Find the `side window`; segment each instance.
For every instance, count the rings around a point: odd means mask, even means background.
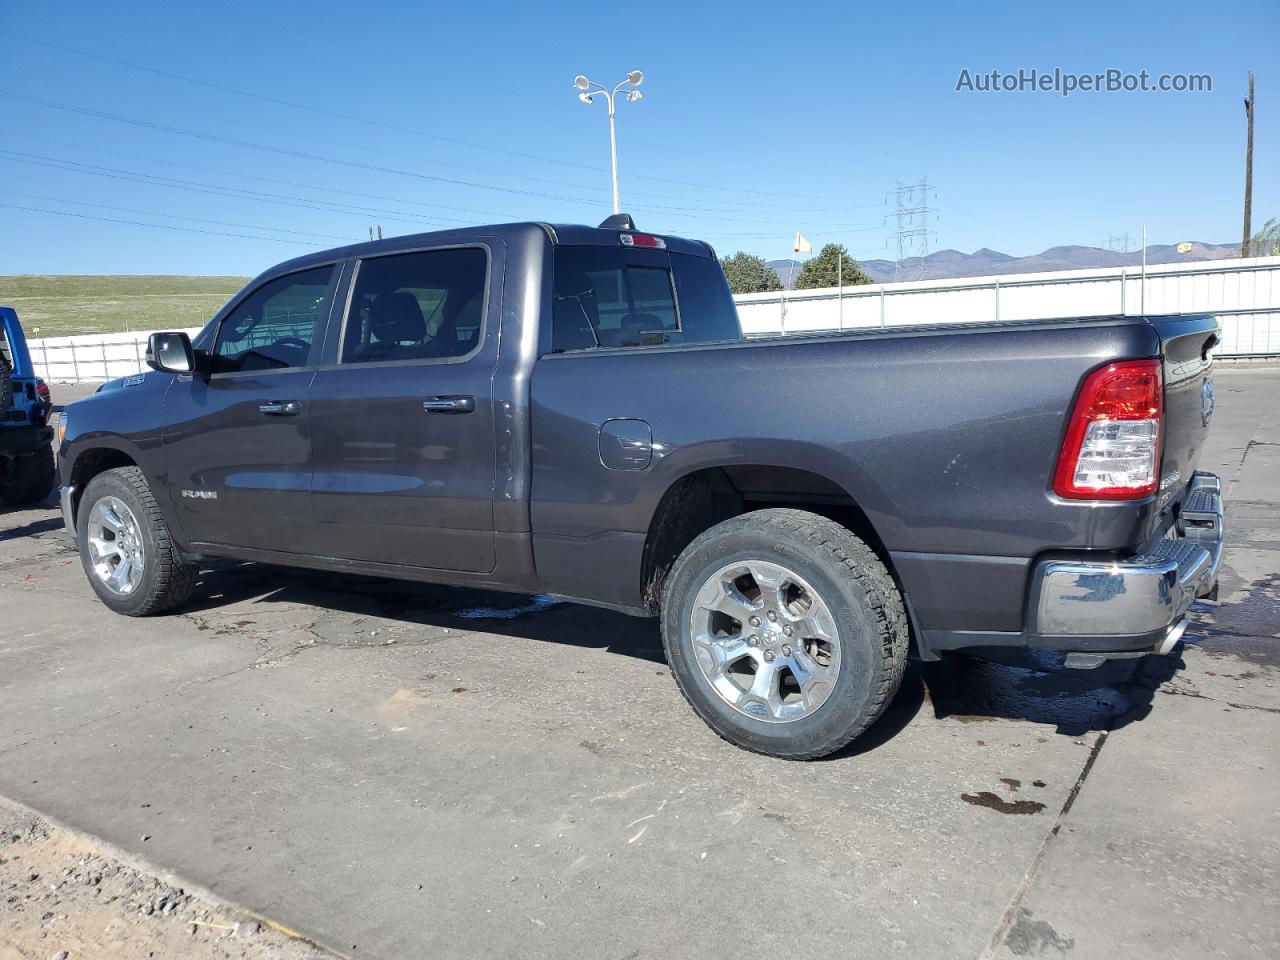
[[[680,327],[669,261],[663,253],[655,255],[652,263],[638,261],[628,251],[606,247],[560,246],[555,251],[555,280],[553,296],[553,350],[558,351],[596,347],[631,347],[663,344],[679,338]]]
[[[456,358],[469,354],[480,344],[488,263],[486,252],[478,248],[459,248],[392,255],[360,261],[346,321],[340,363]]]
[[[732,295],[721,265],[712,258],[673,253],[671,257],[678,293],[682,334],[684,343],[738,340],[742,338],[740,323]]]
[[[253,292],[223,320],[219,328],[212,358],[212,373],[228,373],[292,368],[305,365],[314,339],[325,316],[331,281],[335,267],[330,265],[280,277],[265,284]]]

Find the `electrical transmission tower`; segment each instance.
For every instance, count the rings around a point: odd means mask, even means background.
[[[1127,253],[1131,252],[1130,237],[1129,232],[1121,234],[1108,234],[1107,249],[1119,253]]]
[[[924,258],[928,256],[930,239],[927,177],[917,183],[908,185],[901,184],[892,192],[896,205],[895,216],[897,229],[894,235],[897,256],[894,274],[895,282],[923,279],[925,270]]]

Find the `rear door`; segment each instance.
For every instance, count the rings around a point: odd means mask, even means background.
[[[277,277],[248,292],[220,322],[208,349],[208,368],[202,375],[177,377],[166,394],[163,440],[168,481],[179,524],[189,542],[299,553],[310,553],[313,524],[309,499],[312,457],[307,398],[314,372],[313,355],[330,308],[339,265],[331,264]]]
[[[357,263],[342,319],[310,390],[311,426],[315,455],[312,501],[322,555],[346,559],[469,572],[489,572],[496,566],[493,508],[496,462],[492,379],[497,356],[501,281],[502,246],[496,241],[369,257]]]

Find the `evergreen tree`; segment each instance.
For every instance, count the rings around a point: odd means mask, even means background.
[[[872,280],[849,254],[842,244],[827,243],[816,256],[807,261],[796,278],[794,289],[805,289],[835,287],[840,283],[846,286],[872,283]]]
[[[1251,237],[1249,254],[1251,257],[1280,256],[1280,221],[1273,218],[1268,220],[1260,230]]]
[[[738,294],[778,291],[782,289],[782,283],[776,272],[760,257],[744,252],[739,252],[721,260],[721,264],[732,292]]]

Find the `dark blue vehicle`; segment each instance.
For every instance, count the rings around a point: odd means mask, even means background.
[[[12,506],[34,503],[44,499],[52,490],[55,474],[52,441],[53,429],[48,425],[52,406],[50,390],[43,380],[35,376],[23,331],[16,312],[12,308],[0,306],[0,503]]]
[[[1219,478],[1196,470],[1213,411],[1212,352],[1218,336],[1214,317],[1117,317],[856,330],[745,341],[721,267],[706,243],[645,233],[613,218],[601,226],[508,224],[402,237],[312,254],[273,268],[250,283],[193,340],[180,333],[153,334],[146,373],[114,382],[67,408],[60,459],[62,507],[92,588],[109,608],[136,617],[175,607],[191,596],[202,557],[217,557],[557,596],[660,619],[667,657],[681,692],[716,733],[745,748],[792,759],[822,756],[847,744],[876,720],[899,687],[910,641],[925,660],[955,649],[1016,646],[1066,651],[1070,667],[1173,650],[1193,601],[1215,591],[1223,531]]]

